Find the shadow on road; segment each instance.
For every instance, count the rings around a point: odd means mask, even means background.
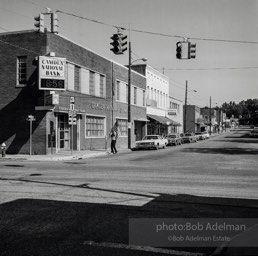
[[[195,153],[201,153],[214,154],[235,155],[239,154],[246,155],[254,155],[258,154],[258,149],[249,148],[245,148],[241,147],[243,148],[186,148],[182,150],[182,152]]]
[[[186,195],[176,195],[162,194],[142,207],[130,206],[87,203],[55,201],[45,200],[21,199],[0,205],[0,234],[1,238],[0,243],[1,256],[14,255],[18,256],[25,255],[49,256],[56,255],[69,256],[74,255],[78,256],[83,255],[99,256],[108,255],[142,256],[167,255],[167,253],[154,253],[149,247],[145,250],[139,251],[124,247],[115,248],[111,246],[102,246],[107,243],[112,244],[128,245],[129,233],[129,220],[132,218],[256,218],[258,215],[258,200],[249,200],[226,198],[209,198]],[[170,249],[199,252],[209,255],[215,248],[166,248]],[[93,243],[86,241],[94,241]]]

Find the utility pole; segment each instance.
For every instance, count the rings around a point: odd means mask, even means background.
[[[128,149],[131,149],[131,43],[129,40],[129,61],[128,78]]]
[[[186,83],[185,98],[185,102],[184,117],[184,133],[186,133],[186,121],[187,107],[187,96],[188,86],[188,82],[186,79]]]
[[[210,118],[210,136],[211,134],[212,121],[211,112],[211,95],[210,98],[210,112],[209,110],[210,114],[209,112]]]

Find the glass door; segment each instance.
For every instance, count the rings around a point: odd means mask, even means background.
[[[68,115],[66,114],[61,114],[59,115],[58,116],[58,130],[59,134],[58,139],[58,143],[59,149],[68,150],[70,149],[70,131],[68,123]]]

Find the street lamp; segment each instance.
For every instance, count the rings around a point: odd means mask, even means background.
[[[129,59],[128,80],[128,149],[131,149],[131,125],[132,127],[131,120],[131,67],[133,63],[139,60],[146,62],[147,60],[146,58],[142,58],[135,60],[132,63],[131,56],[131,43],[129,40]]]
[[[184,133],[186,133],[186,122],[187,108],[187,100],[188,86],[188,82],[186,79],[186,83],[185,98],[185,104],[184,119]],[[197,92],[196,90],[192,90],[190,91]]]

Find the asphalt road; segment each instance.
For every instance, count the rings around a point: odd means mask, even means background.
[[[95,158],[70,161],[52,162],[38,162],[0,159],[0,245],[1,255],[35,255],[39,256],[48,255],[89,255],[93,256],[110,255],[140,256],[171,255],[210,255],[222,242],[210,247],[176,247],[160,248],[149,246],[137,246],[129,243],[130,236],[129,223],[131,219],[160,218],[186,218],[221,218],[242,218],[246,219],[257,218],[258,214],[257,187],[258,182],[257,167],[258,139],[249,138],[247,129],[239,129],[212,137],[208,140],[190,144],[158,150],[136,151]],[[218,255],[238,255],[235,250],[233,254],[227,248],[222,253],[220,249]],[[252,255],[258,255],[256,249]],[[240,255],[246,255],[242,250]],[[244,252],[251,252],[245,249]]]
[[[104,157],[72,161],[58,162],[0,161],[0,180],[1,188],[0,203],[22,197],[43,198],[50,199],[108,203],[119,203],[133,205],[141,205],[161,194],[186,194],[198,196],[223,197],[234,198],[257,199],[258,195],[257,187],[258,181],[257,165],[258,141],[247,136],[248,130],[244,129],[225,133],[213,137],[207,140],[175,147],[169,147],[165,149],[140,151],[110,155]]]

